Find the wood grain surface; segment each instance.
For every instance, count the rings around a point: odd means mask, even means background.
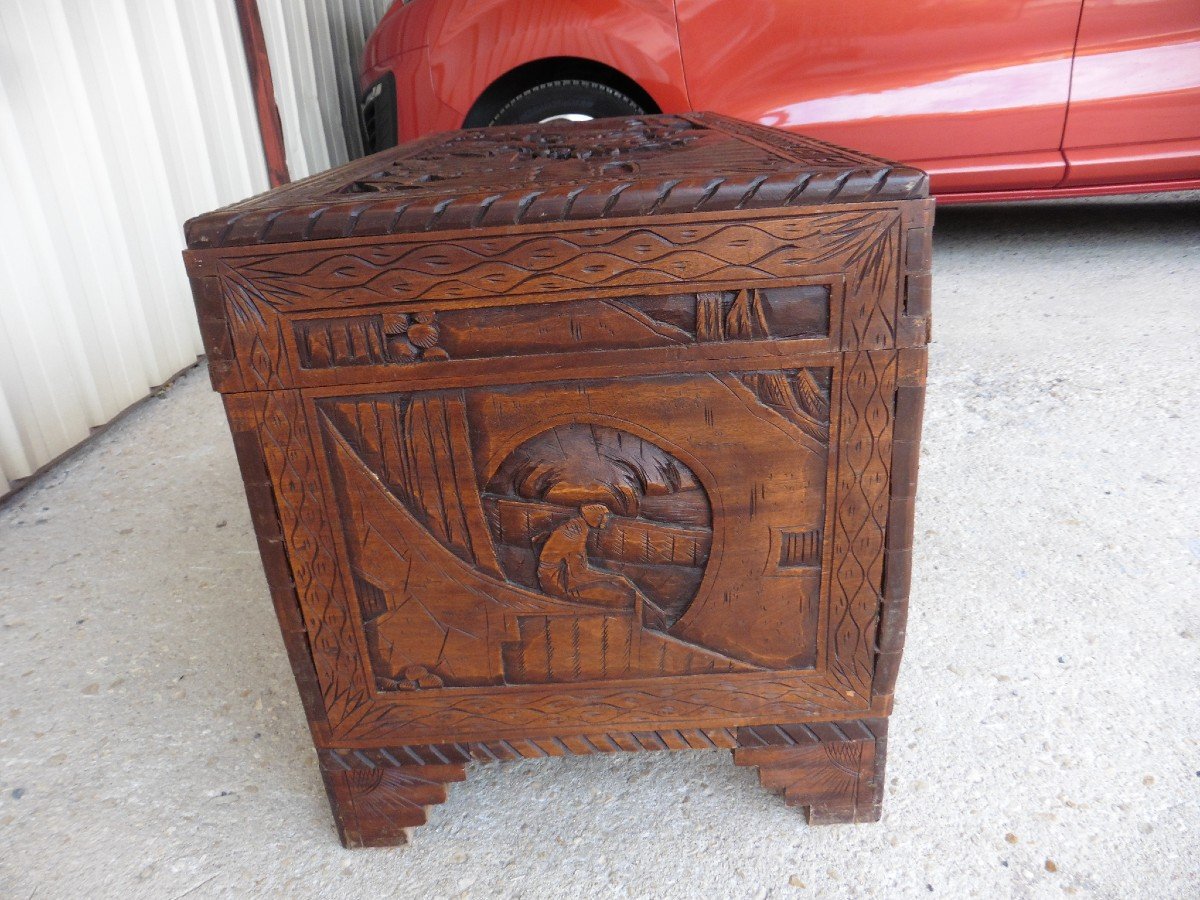
[[[344,843],[351,846],[401,843],[473,762],[622,750],[727,749],[816,821],[869,821],[879,817],[886,730],[904,632],[929,309],[930,209],[923,174],[848,151],[712,115],[457,132],[398,148],[189,222],[187,262],[215,388],[223,392],[269,582]]]

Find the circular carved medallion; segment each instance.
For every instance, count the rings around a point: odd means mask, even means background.
[[[628,432],[606,426],[576,423],[556,426],[525,441],[508,456],[487,485],[484,501],[501,566],[509,580],[542,592],[596,607],[620,608],[638,603],[652,612],[646,617],[664,631],[676,621],[696,594],[708,559],[712,540],[712,515],[708,496],[691,469],[664,449]]]

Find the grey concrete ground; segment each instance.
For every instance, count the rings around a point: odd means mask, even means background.
[[[1195,897],[1200,891],[1200,449],[1200,205],[1192,198],[940,211],[936,245],[936,314],[908,647],[898,690],[882,824],[812,829],[723,753],[649,754],[506,764],[476,769],[407,849],[348,852],[337,846],[297,697],[270,607],[225,425],[203,371],[194,371],[0,511],[0,897],[804,897]]]

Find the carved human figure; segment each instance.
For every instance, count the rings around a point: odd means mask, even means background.
[[[548,594],[613,609],[630,609],[650,627],[666,629],[666,617],[662,610],[651,601],[627,577],[592,566],[587,556],[587,542],[592,529],[604,529],[611,518],[611,511],[603,504],[592,503],[580,506],[580,515],[571,518],[554,530],[543,544],[538,560],[537,572],[539,585]]]

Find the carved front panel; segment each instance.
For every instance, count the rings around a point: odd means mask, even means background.
[[[259,430],[332,739],[346,746],[494,737],[794,721],[869,710],[882,583],[897,369],[899,215],[885,208],[743,222],[703,221],[638,230],[587,228],[550,235],[476,236],[423,244],[408,239],[290,254],[243,253],[222,262],[221,284],[237,366],[229,375],[251,390],[237,405]]]
[[[830,370],[802,369],[657,377],[322,399],[316,404],[336,492],[366,644],[378,689],[406,691],[456,686],[534,684],[809,668],[816,663],[820,576],[819,544],[824,525]]]

